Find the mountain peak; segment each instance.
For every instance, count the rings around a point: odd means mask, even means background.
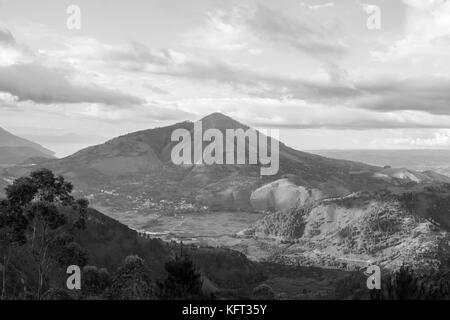
[[[202,121],[209,120],[231,120],[235,121],[232,118],[220,112],[214,112],[208,115],[203,118],[202,117]]]
[[[217,129],[237,129],[239,128],[246,129],[249,127],[245,125],[222,113],[218,112],[215,112],[208,115],[201,119],[203,126],[204,129],[214,128]]]

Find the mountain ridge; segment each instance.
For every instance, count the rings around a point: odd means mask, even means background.
[[[98,190],[115,190],[119,196],[112,201],[116,206],[125,210],[130,207],[136,207],[137,198],[154,199],[185,200],[191,203],[198,203],[217,210],[253,210],[250,199],[252,192],[264,185],[286,177],[294,184],[305,188],[319,190],[324,197],[337,197],[364,190],[374,190],[411,183],[411,179],[401,179],[405,177],[412,178],[413,174],[396,175],[392,177],[384,175],[378,177],[384,168],[357,162],[333,159],[293,149],[280,142],[279,147],[280,171],[274,176],[260,176],[260,165],[174,165],[171,161],[171,150],[179,142],[170,140],[174,129],[184,129],[192,133],[194,129],[194,122],[184,121],[168,126],[138,131],[114,138],[102,144],[88,147],[62,159],[40,163],[39,166],[48,168],[73,180],[82,192],[103,198]],[[249,127],[222,113],[213,113],[201,119],[204,130],[214,128],[222,131],[226,129],[248,129]],[[6,176],[19,176],[27,173],[31,168],[19,167],[4,172]],[[426,180],[433,181],[441,177],[430,175]]]
[[[29,140],[15,135],[1,127],[0,128],[0,146],[3,147],[30,147],[50,156],[54,156],[54,152],[44,147],[37,143],[33,142]]]
[[[15,135],[0,127],[0,165],[16,165],[20,164],[26,160],[30,158],[54,158],[54,152],[45,148],[37,143],[31,141],[20,137]]]

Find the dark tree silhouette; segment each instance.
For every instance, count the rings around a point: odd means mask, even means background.
[[[110,275],[107,269],[103,268],[98,268],[95,266],[86,266],[83,268],[82,283],[82,289],[84,297],[90,297],[94,296],[101,297],[105,292],[112,284],[112,280]]]
[[[47,274],[52,264],[56,260],[64,261],[64,257],[55,255],[51,249],[56,247],[61,235],[65,229],[75,229],[83,227],[88,205],[87,200],[75,200],[72,194],[73,186],[61,176],[56,177],[51,170],[42,169],[33,172],[27,177],[19,178],[6,188],[6,199],[2,201],[0,212],[0,226],[2,237],[2,246],[3,258],[8,257],[12,244],[27,244],[29,251],[34,263],[37,275],[36,279],[37,287],[35,296],[39,300],[42,296]],[[80,248],[72,243],[67,242],[67,250],[73,253],[78,252],[73,256],[80,262],[79,258],[82,256]],[[70,216],[69,212],[75,212],[77,217]],[[3,281],[6,281],[6,274],[3,274]],[[60,253],[66,252],[60,249]],[[64,262],[68,262],[67,258]]]
[[[164,300],[200,300],[209,298],[203,294],[202,287],[203,283],[201,278],[201,274],[197,271],[193,262],[188,255],[177,255],[174,259],[169,261],[165,264],[165,268],[168,274],[166,279],[162,282],[158,283],[159,290],[158,297]]]
[[[0,262],[2,273],[2,285],[0,298],[1,300],[5,299],[7,294],[6,289],[8,270],[13,248],[16,246],[20,246],[26,244],[26,238],[25,234],[28,223],[24,216],[20,214],[19,210],[11,205],[8,201],[4,200],[0,202],[0,251],[2,254],[2,261]]]
[[[134,255],[126,258],[123,266],[119,268],[113,278],[111,289],[109,295],[110,299],[121,300],[151,300],[155,299],[154,289],[150,274],[150,272],[145,264],[144,260],[139,257]]]
[[[372,293],[372,299],[381,300],[426,300],[447,299],[450,295],[450,276],[448,273],[444,273],[437,271],[433,273],[421,274],[416,273],[412,267],[407,265],[402,265],[399,270],[398,270],[384,279],[381,290]]]

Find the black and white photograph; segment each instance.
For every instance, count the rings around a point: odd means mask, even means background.
[[[154,307],[172,300],[173,319],[221,318],[238,319],[241,315],[261,319],[286,305],[300,306],[304,300],[450,300],[450,0],[39,0],[0,0],[0,309],[4,300],[129,300],[145,300]]]

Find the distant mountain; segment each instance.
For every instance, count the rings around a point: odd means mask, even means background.
[[[312,153],[327,157],[363,162],[369,164],[379,166],[387,166],[405,168],[411,170],[422,171],[431,170],[445,175],[450,176],[450,149],[413,149],[409,150],[320,150],[310,151]]]
[[[419,183],[430,183],[435,182],[450,183],[450,177],[431,171],[418,172],[404,168],[390,168],[388,167],[383,170],[379,172],[377,172],[374,176],[380,179],[393,183],[397,181],[408,183],[408,182]]]
[[[343,267],[357,261],[373,260],[382,266],[392,268],[403,259],[428,266],[447,261],[449,255],[439,253],[440,248],[450,251],[448,245],[440,246],[441,241],[448,243],[448,236],[441,236],[442,230],[449,230],[448,210],[449,178],[431,171],[420,172],[415,170],[368,165],[364,163],[333,159],[293,149],[280,142],[280,170],[275,176],[260,176],[260,165],[174,165],[170,157],[172,149],[177,143],[170,140],[175,129],[187,129],[193,137],[194,122],[182,122],[170,126],[131,133],[111,140],[103,144],[86,148],[64,159],[41,160],[28,164],[3,169],[0,178],[0,186],[7,184],[14,178],[28,174],[30,170],[45,167],[65,176],[76,185],[75,192],[87,197],[93,207],[133,229],[163,233],[178,239],[178,230],[191,227],[184,218],[192,213],[211,220],[208,228],[214,229],[217,221],[202,214],[213,210],[224,211],[265,212],[253,226],[233,235],[233,243],[240,243],[233,248],[246,247],[245,252],[254,258],[283,264]],[[204,130],[214,128],[223,132],[227,129],[248,129],[246,125],[219,113],[214,113],[202,119]],[[280,251],[279,241],[274,243],[273,238],[293,243]],[[230,282],[212,277],[213,272],[207,277],[216,285]],[[98,256],[99,266],[107,258]],[[92,249],[101,248],[101,244],[93,243]],[[432,255],[430,259],[421,257],[422,253]],[[207,264],[216,260],[208,258]]]
[[[182,200],[207,206],[212,209],[223,210],[254,210],[250,200],[252,192],[264,185],[283,178],[298,186],[319,191],[324,198],[344,196],[356,191],[382,189],[390,186],[412,183],[409,179],[394,178],[390,179],[378,175],[384,168],[351,161],[331,159],[293,149],[280,142],[280,170],[275,176],[260,176],[260,165],[190,165],[176,166],[170,161],[171,150],[179,142],[171,142],[172,131],[182,128],[190,131],[193,138],[194,122],[182,122],[170,126],[141,131],[118,137],[100,145],[89,147],[63,159],[40,163],[36,166],[47,167],[71,179],[79,187],[80,191],[91,196],[93,201],[119,212],[128,211],[132,208],[138,212],[146,210],[149,202],[167,199],[175,203]],[[226,129],[248,129],[249,127],[221,113],[214,113],[202,119],[204,131],[211,128],[217,129],[224,133]],[[26,174],[30,167],[15,167],[3,173],[7,176],[16,176]],[[432,175],[428,175],[430,179],[422,182],[434,181]]]
[[[25,139],[14,135],[0,127],[0,165],[13,165],[20,164],[29,158],[54,158],[54,152],[47,149],[38,144]]]

